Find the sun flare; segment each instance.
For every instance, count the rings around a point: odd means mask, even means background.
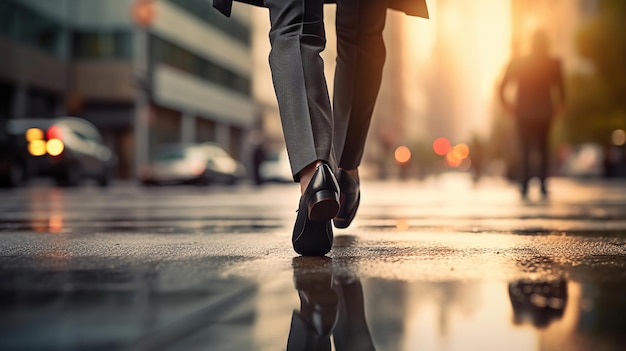
[[[427,21],[419,21],[407,18],[407,27],[410,45],[410,52],[414,61],[419,63],[420,67],[428,67],[433,72],[445,72],[448,77],[434,77],[435,84],[450,87],[449,91],[453,120],[449,122],[457,132],[451,131],[448,135],[454,138],[468,140],[472,134],[487,134],[490,127],[495,87],[510,56],[511,46],[511,6],[508,1],[494,0],[439,0],[428,2],[431,18]]]

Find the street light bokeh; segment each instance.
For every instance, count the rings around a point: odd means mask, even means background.
[[[412,155],[410,149],[406,146],[400,146],[398,147],[397,147],[394,154],[396,162],[401,165],[404,165],[408,163],[411,159]]]
[[[626,132],[621,129],[617,129],[612,132],[612,134],[611,139],[613,144],[617,146],[623,146],[626,142]]]
[[[458,158],[463,159],[464,159],[468,157],[470,152],[468,145],[464,144],[465,143],[461,143],[454,146],[451,152],[453,152]]]
[[[156,15],[156,10],[155,5],[153,0],[139,0],[132,6],[132,17],[136,24],[142,27],[147,27],[151,25]]]
[[[446,138],[444,137],[440,137],[436,139],[435,139],[433,143],[433,149],[436,154],[440,156],[444,156],[450,151],[451,145],[450,141]]]

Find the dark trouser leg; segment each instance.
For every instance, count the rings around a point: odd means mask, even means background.
[[[539,156],[539,177],[541,184],[541,191],[544,196],[547,192],[546,181],[549,171],[549,163],[550,159],[549,154],[549,119],[538,128],[537,133],[537,144]]]
[[[333,103],[335,122],[334,146],[339,167],[346,169],[356,169],[360,164],[372,114],[381,83],[382,71],[385,59],[385,49],[382,34],[385,25],[387,1],[383,0],[337,0],[336,24],[337,32],[337,63],[334,84],[334,92]]]
[[[337,323],[333,335],[335,346],[338,351],[374,351],[375,349],[365,316],[364,299],[362,284],[357,278],[341,277],[335,281],[335,290],[338,291],[339,299],[339,311]]]
[[[544,195],[546,192],[545,182],[548,174],[549,162],[549,131],[551,122],[549,116],[543,117],[536,117],[529,121],[518,121],[518,125],[520,141],[520,179],[523,194],[527,190],[528,184],[531,178],[531,174],[534,169],[533,166],[537,166],[538,176],[541,182],[541,190]],[[538,158],[537,164],[532,163],[532,153],[536,151]]]
[[[265,0],[264,4],[269,8],[271,21],[270,40],[272,48],[269,59],[284,134],[294,180],[299,180],[299,172],[308,165],[318,160],[322,160],[334,167],[334,160],[332,154],[332,134],[333,127],[332,114],[324,72],[324,64],[320,56],[325,47],[326,42],[323,19],[323,0]]]
[[[531,157],[532,149],[533,130],[527,126],[522,125],[518,125],[520,150],[519,151],[519,178],[521,189],[522,196],[526,194],[528,188],[528,184],[530,180],[531,168]]]

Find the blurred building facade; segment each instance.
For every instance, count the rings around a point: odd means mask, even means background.
[[[130,178],[148,161],[159,143],[216,141],[236,158],[243,159],[247,134],[258,126],[258,108],[252,96],[251,39],[249,9],[243,6],[236,6],[230,20],[212,9],[209,2],[202,0],[0,0],[0,53],[0,118],[53,117],[63,115],[73,115],[92,121],[103,133],[106,143],[115,150],[120,160],[120,176]]]

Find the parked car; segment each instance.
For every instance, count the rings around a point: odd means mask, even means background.
[[[176,143],[172,144],[165,144],[158,148],[153,162],[142,170],[140,177],[141,182],[145,185],[174,184],[199,184],[206,185],[213,183],[234,184],[243,179],[246,173],[245,168],[242,163],[232,158],[225,150],[213,143]]]
[[[570,153],[563,162],[561,172],[564,175],[569,177],[590,178],[599,177],[603,175],[604,168],[603,170],[605,156],[604,151],[601,145],[594,143],[583,143],[573,147]]]
[[[3,156],[0,160],[0,180],[4,185],[19,186],[33,177],[46,176],[52,177],[58,184],[72,186],[80,184],[85,178],[93,178],[102,186],[107,186],[117,165],[117,159],[113,152],[104,144],[101,135],[95,126],[86,120],[75,117],[60,117],[51,119],[37,118],[24,118],[7,120],[1,148]]]
[[[266,160],[260,165],[260,173],[261,179],[266,182],[271,182],[288,183],[293,182],[293,177],[286,149],[283,149],[277,152],[270,153]]]

